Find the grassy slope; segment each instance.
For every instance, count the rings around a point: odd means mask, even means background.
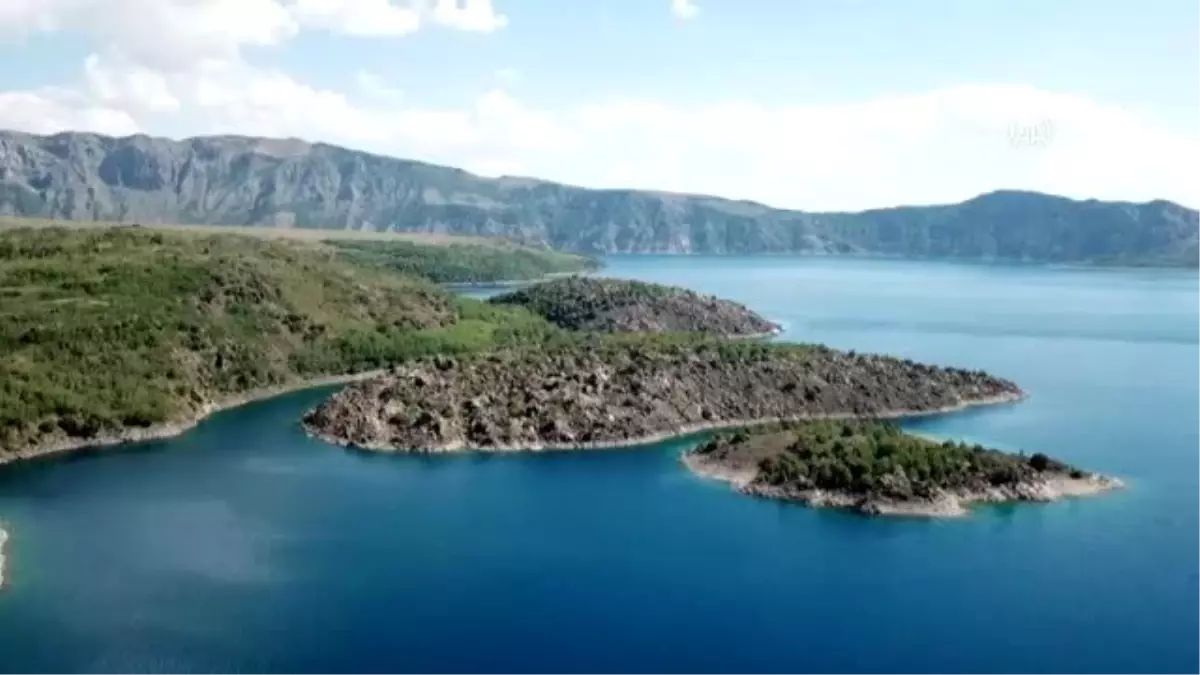
[[[0,228],[0,454],[48,439],[91,436],[99,432],[187,419],[207,404],[263,387],[282,385],[317,376],[370,370],[411,355],[474,351],[543,334],[552,328],[529,313],[454,298],[428,281],[342,260],[335,250],[318,244],[271,239],[126,228]]]
[[[440,283],[481,283],[535,280],[549,275],[579,272],[594,269],[599,266],[595,260],[577,255],[537,249],[511,244],[453,243],[437,246],[431,246],[409,241],[329,241],[345,256],[359,263],[381,265],[401,273],[419,275]]]
[[[534,280],[548,275],[588,271],[599,267],[599,262],[590,257],[525,246],[499,238],[446,235],[442,234],[201,225],[142,225],[136,228],[210,235],[237,234],[255,238],[321,242],[338,249],[343,256],[359,263],[381,265],[401,273],[421,276],[439,283],[481,283]],[[0,230],[29,227],[61,227],[90,231],[118,226],[119,224],[63,221],[0,216]]]

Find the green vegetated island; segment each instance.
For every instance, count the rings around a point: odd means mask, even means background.
[[[580,253],[779,254],[846,255],[1092,264],[1197,266],[1200,218],[1195,210],[1163,200],[1138,203],[1085,200],[1011,190],[987,193],[956,204],[893,207],[854,212],[803,212],[711,196],[622,189],[593,190],[530,178],[485,178],[457,169],[298,140],[214,135],[177,140],[139,135],[119,138],[73,131],[46,136],[0,130],[0,214],[73,220],[231,225],[276,228],[344,228],[351,231],[402,231],[500,237]]]
[[[524,307],[562,328],[576,331],[665,333],[670,332],[701,333],[735,337],[760,337],[776,334],[780,326],[765,319],[741,304],[678,287],[628,280],[590,277],[571,277],[532,285],[491,299],[492,303]]]
[[[1088,495],[1121,487],[1120,480],[1090,473],[1037,453],[1029,456],[1006,453],[947,440],[940,442],[905,433],[892,423],[875,420],[857,421],[824,421],[776,425],[720,433],[683,456],[684,464],[700,475],[730,482],[739,492],[760,497],[852,509],[861,513],[936,516],[966,515],[971,504],[1023,501],[1051,501],[1066,496]]]

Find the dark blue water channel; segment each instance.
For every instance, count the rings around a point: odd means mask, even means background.
[[[1018,381],[1032,396],[1020,404],[913,422],[923,432],[1050,454],[1126,480],[1128,489],[1113,495],[1053,504],[986,508],[965,519],[935,521],[875,519],[749,499],[687,473],[676,461],[687,440],[623,450],[514,456],[398,457],[346,452],[304,437],[296,419],[329,390],[298,393],[216,415],[185,436],[164,442],[0,469],[0,519],[11,532],[9,585],[0,595],[0,671],[912,671],[1194,671],[1198,670],[1198,346],[1198,278],[1195,272],[1069,269],[876,261],[745,258],[617,257],[605,273],[675,283],[741,300],[788,327],[784,337],[992,371]]]

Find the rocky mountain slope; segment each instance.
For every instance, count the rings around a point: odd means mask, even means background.
[[[539,283],[489,299],[490,303],[521,306],[565,329],[606,332],[693,332],[729,336],[759,336],[776,332],[779,327],[741,304],[679,287],[628,280],[573,276]]]
[[[80,132],[42,136],[0,131],[0,214],[90,220],[388,229],[494,235],[585,253],[772,253],[851,254],[1065,262],[1196,266],[1197,262],[1198,212],[1163,200],[1140,204],[1073,200],[1036,193],[997,191],[954,205],[891,208],[854,213],[807,213],[712,197],[629,190],[591,190],[525,178],[486,179],[455,169],[294,140],[215,136],[178,141],[142,136],[115,138]]]
[[[939,412],[971,405],[1017,400],[1022,394],[1016,384],[976,371],[935,367],[887,357],[840,352],[825,347],[722,340],[691,335],[582,335],[534,349],[506,350],[453,358],[438,356],[397,365],[389,375],[347,387],[304,416],[307,431],[332,443],[371,449],[419,451],[496,450],[603,447],[639,443],[701,429],[786,419],[832,417],[872,417]]]

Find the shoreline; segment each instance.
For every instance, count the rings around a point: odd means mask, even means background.
[[[4,527],[0,525],[0,590],[4,590],[6,583],[6,549],[10,536]]]
[[[379,369],[358,373],[326,376],[257,389],[203,405],[196,413],[184,420],[162,423],[143,428],[134,428],[105,433],[84,439],[67,437],[35,445],[13,453],[0,454],[0,467],[13,463],[89,449],[124,445],[171,438],[182,434],[194,428],[211,415],[252,403],[303,390],[348,383],[369,379],[387,374],[389,369]]]
[[[620,449],[654,444],[703,432],[745,427],[754,427],[775,423],[851,419],[893,419],[926,417],[956,412],[975,407],[1016,403],[1026,398],[1027,394],[1020,392],[1003,394],[962,401],[954,405],[925,410],[892,410],[873,415],[860,415],[853,413],[841,413],[717,421],[687,425],[636,438],[597,442],[593,441],[565,443],[537,443],[519,446],[504,445],[481,448],[469,448],[462,442],[446,443],[436,447],[419,449],[403,448],[384,444],[362,445],[348,442],[323,433],[302,420],[302,427],[309,436],[336,446],[363,451],[421,454],[436,454],[454,452],[494,453],[538,452]]]
[[[706,464],[692,451],[686,451],[680,455],[680,462],[696,476],[705,479],[728,483],[736,493],[757,498],[800,504],[810,508],[836,508],[864,515],[934,518],[958,518],[972,515],[974,506],[987,504],[1048,503],[1077,497],[1090,496],[1124,488],[1124,483],[1118,478],[1093,473],[1079,479],[1059,474],[1044,480],[982,490],[961,492],[943,491],[935,499],[906,501],[890,499],[872,499],[866,495],[817,489],[798,491],[755,485],[758,469],[737,470]]]
[[[598,270],[583,270],[572,272],[556,272],[529,279],[513,279],[490,281],[456,282],[444,282],[437,284],[446,290],[452,291],[457,290],[474,290],[492,288],[510,288],[525,285],[529,285],[552,280],[574,276],[585,276],[594,273]]]

